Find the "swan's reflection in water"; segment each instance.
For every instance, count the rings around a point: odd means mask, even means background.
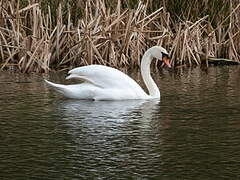
[[[154,114],[158,114],[159,108],[159,100],[137,100],[115,101],[94,101],[66,100],[61,103],[59,107],[61,112],[63,113],[62,115],[68,124],[69,128],[71,132],[70,134],[75,133],[82,133],[78,130],[85,130],[84,134],[91,134],[92,132],[104,134],[116,134],[126,130],[131,131],[137,128],[143,128],[146,130],[151,127],[150,123]]]
[[[75,163],[79,163],[76,166],[80,167],[80,171],[87,176],[91,173],[95,177],[100,174],[104,174],[104,177],[112,177],[116,176],[116,171],[128,172],[125,174],[131,177],[133,171],[140,174],[142,169],[152,169],[153,166],[159,164],[159,145],[156,141],[157,137],[152,124],[153,117],[159,112],[159,101],[144,101],[140,100],[130,101],[84,101],[68,100],[62,102],[59,107],[61,111],[67,126],[65,129],[73,141],[69,146],[75,146],[75,151],[68,154],[67,159],[74,159]]]
[[[77,123],[80,119],[82,122],[92,121],[91,122],[96,125],[100,123],[105,123],[113,121],[117,123],[121,123],[129,120],[133,120],[137,119],[142,121],[143,123],[151,120],[152,116],[154,112],[159,111],[159,100],[137,100],[115,101],[104,101],[72,100],[68,100],[61,102],[59,107],[63,113],[65,119],[69,121],[73,124]]]

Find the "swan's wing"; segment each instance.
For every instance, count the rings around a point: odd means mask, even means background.
[[[96,85],[94,86],[103,87],[100,85],[96,83],[98,82],[95,82],[87,77],[82,75],[79,75],[75,73],[70,73],[70,75],[65,78],[68,79],[74,79],[72,78],[80,80],[86,83]]]
[[[62,85],[53,83],[45,81],[50,85],[65,96],[69,98],[82,99],[108,100],[134,99],[144,98],[148,96],[138,84],[132,79],[128,76],[122,72],[116,69],[110,67],[99,65],[92,65],[88,66],[85,66],[73,69],[74,70],[69,71],[69,75],[66,79],[77,78],[81,80],[85,82],[84,83],[69,85]]]
[[[125,89],[123,88],[131,89],[135,91],[143,91],[141,87],[131,78],[122,72],[116,69],[109,67],[101,65],[88,65],[90,66],[86,66],[75,68],[69,71],[69,75],[70,74],[67,78],[67,79],[74,77],[79,78],[85,81],[100,87],[103,88],[118,88]]]

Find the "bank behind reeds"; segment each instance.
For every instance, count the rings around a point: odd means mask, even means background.
[[[240,4],[238,1],[230,0],[228,4],[228,8],[218,22],[214,24],[214,15],[205,14],[193,21],[190,14],[178,18],[167,11],[167,6],[151,7],[152,1],[145,3],[138,0],[133,9],[123,6],[122,1],[118,0],[114,6],[108,4],[103,0],[87,0],[81,8],[81,15],[76,21],[76,7],[59,4],[56,10],[45,4],[44,9],[38,2],[32,3],[25,2],[24,6],[17,1],[10,1],[0,0],[0,69],[7,69],[16,68],[23,72],[47,72],[51,70],[72,68],[78,66],[90,64],[102,64],[114,67],[131,67],[138,66],[141,58],[146,49],[154,45],[160,45],[166,48],[170,52],[172,65],[176,66],[185,64],[190,65],[194,64],[198,65],[210,57],[221,57],[239,61],[240,55]],[[74,19],[72,16],[74,10]]]

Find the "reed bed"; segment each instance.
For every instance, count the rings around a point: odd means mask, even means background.
[[[183,65],[198,65],[206,62],[209,57],[219,57],[231,59],[239,62],[240,54],[240,4],[238,1],[230,0],[229,7],[223,17],[214,25],[212,16],[207,15],[194,19],[183,15],[179,17],[173,15],[169,12],[166,4],[171,2],[170,0],[157,7],[151,5],[151,1],[136,1],[132,8],[123,6],[122,0],[116,0],[114,5],[102,0],[86,0],[85,3],[80,3],[79,17],[76,18],[76,10],[77,6],[73,8],[70,3],[59,3],[56,9],[51,8],[51,6],[46,4],[44,10],[41,1],[27,1],[24,3],[14,0],[10,1],[0,0],[0,69],[18,69],[23,72],[48,72],[51,70],[62,70],[84,65],[93,64],[101,64],[119,68],[124,67],[129,68],[139,66],[141,58],[146,49],[154,45],[160,45],[166,48],[170,52],[172,65],[176,66]]]

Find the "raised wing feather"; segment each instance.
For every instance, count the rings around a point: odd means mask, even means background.
[[[144,93],[144,92],[140,86],[132,79],[128,76],[122,72],[116,69],[110,67],[99,65],[88,65],[90,66],[86,66],[75,68],[69,71],[69,74],[75,76],[73,75],[77,75],[81,77],[87,81],[96,85],[103,88],[119,88],[123,89],[125,88],[129,90],[131,89],[137,93]]]

